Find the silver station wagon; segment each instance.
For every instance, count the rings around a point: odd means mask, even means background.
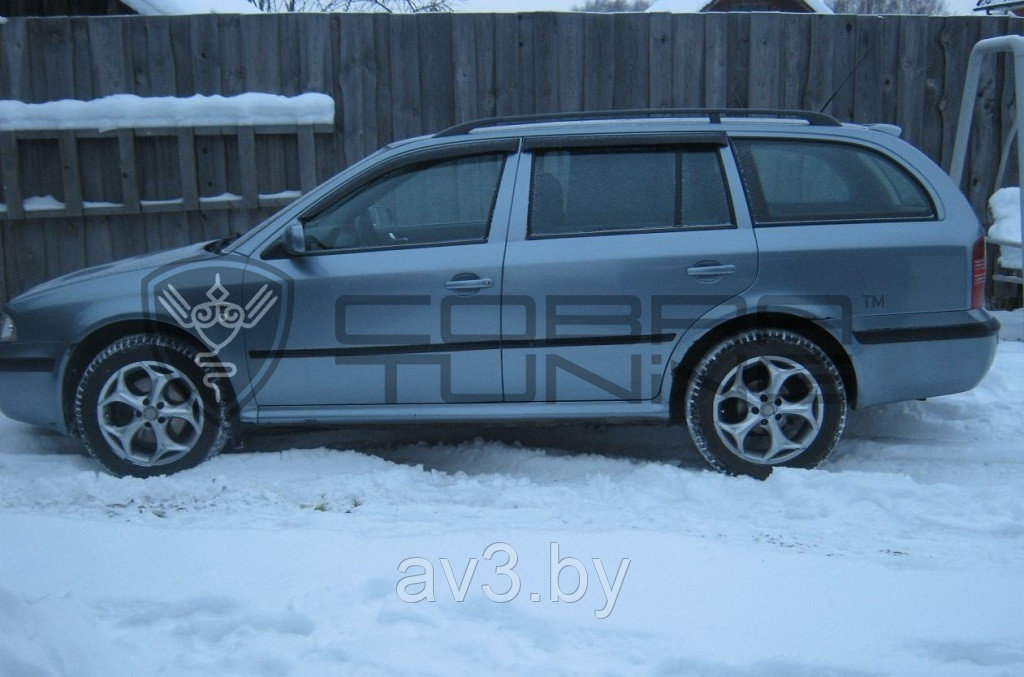
[[[72,434],[111,473],[144,476],[177,472],[209,459],[248,426],[430,421],[650,420],[683,423],[699,451],[715,470],[765,478],[774,466],[814,467],[834,450],[849,408],[965,391],[978,384],[994,359],[998,325],[982,308],[985,271],[983,230],[966,199],[943,171],[889,127],[842,124],[823,114],[784,111],[687,110],[571,114],[483,120],[390,145],[341,173],[244,235],[91,268],[47,282],[11,299],[1,320],[0,408],[7,416]]]

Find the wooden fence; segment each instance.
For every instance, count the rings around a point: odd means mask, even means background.
[[[11,167],[4,154],[17,153],[16,171],[5,170],[2,202],[69,189],[81,215],[29,214],[9,207],[0,220],[0,301],[42,280],[85,265],[246,229],[274,210],[260,194],[286,199],[286,190],[323,179],[392,140],[437,130],[461,120],[494,115],[598,109],[724,106],[822,109],[845,121],[898,123],[907,139],[945,166],[949,161],[968,54],[977,39],[1022,31],[1022,19],[997,17],[869,17],[745,13],[689,15],[540,13],[513,15],[290,15],[10,19],[0,26],[0,98],[39,102],[66,98],[89,99],[121,93],[151,96],[232,95],[252,91],[289,95],[321,91],[336,99],[334,130],[317,135],[310,160],[309,146],[300,160],[294,135],[271,135],[255,149],[256,184],[237,175],[239,130],[211,138],[141,138],[139,133],[49,135],[0,143],[0,164]],[[1012,66],[1002,59],[985,64],[976,102],[976,123],[968,165],[966,192],[980,214],[992,189],[1001,143],[1013,119]],[[160,202],[181,179],[180,155],[167,150],[167,144],[196,154],[196,193],[179,212],[97,208],[105,191]],[[70,174],[73,161],[81,167],[78,197]],[[242,196],[227,202],[206,199],[225,193]],[[134,160],[124,158],[128,138],[135,145]]]

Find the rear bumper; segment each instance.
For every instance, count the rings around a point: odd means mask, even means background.
[[[0,344],[0,412],[11,419],[51,428],[66,433],[62,412],[60,392],[60,378],[61,368],[68,346],[58,342],[15,342]]]
[[[999,322],[982,309],[955,313],[943,313],[948,323],[935,323],[933,318],[919,318],[914,322],[898,327],[875,326],[855,329],[853,333],[853,358],[858,382],[856,406],[861,407],[899,401],[931,397],[967,391],[975,387],[987,373],[993,361],[998,343]]]

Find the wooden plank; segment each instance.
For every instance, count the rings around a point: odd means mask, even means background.
[[[942,122],[940,159],[940,166],[947,170],[951,162],[953,145],[969,53],[962,47],[975,44],[977,33],[970,28],[976,25],[971,18],[950,16],[946,18],[944,30],[940,38],[943,47],[944,59],[943,85],[939,109]]]
[[[302,59],[298,56],[302,54],[302,47],[300,38],[299,29],[302,17],[296,14],[280,14],[275,17],[278,21],[278,42],[279,48],[284,58],[280,59],[280,93],[287,96],[294,96],[303,92],[302,68]]]
[[[112,228],[110,224],[112,217],[92,217],[86,220],[84,229],[85,241],[84,250],[86,265],[96,265],[108,262],[113,259]]]
[[[582,111],[584,106],[583,76],[584,40],[584,25],[582,17],[577,13],[557,13],[558,36],[556,64],[558,100],[557,109],[561,111]],[[481,59],[480,69],[488,67]],[[489,54],[493,59],[493,51]]]
[[[63,200],[66,212],[71,215],[76,216],[81,215],[83,205],[77,141],[73,130],[64,130],[59,135],[59,143],[61,162],[61,172],[63,188]]]
[[[515,110],[521,114],[528,114],[536,109],[535,89],[536,71],[534,56],[534,25],[536,14],[532,13],[520,13],[514,17],[516,41],[515,62],[515,78],[512,85],[515,99]]]
[[[706,20],[710,15],[700,14],[672,15],[672,24],[671,28],[673,37],[672,64],[673,73],[671,81],[665,83],[665,87],[670,91],[671,103],[672,107],[704,107],[707,100],[716,100],[715,93],[707,91],[709,87],[715,89],[719,87],[724,98],[725,63],[710,64],[707,60],[717,53],[720,57],[723,45],[716,46],[705,43]],[[716,71],[714,76],[709,77],[708,70],[712,66]],[[723,98],[720,105],[725,105]]]
[[[135,137],[130,130],[118,130],[118,152],[122,194],[121,201],[125,210],[130,213],[139,213],[139,189],[137,177],[137,164],[135,152]]]
[[[376,92],[374,42],[374,18],[367,15],[339,17],[339,42],[337,46],[336,89],[336,116],[341,120],[342,156],[344,166],[350,165],[362,158],[376,147],[379,131],[375,113],[377,96]]]
[[[728,15],[724,13],[710,13],[701,16],[704,26],[704,92],[702,105],[706,107],[725,107],[727,100],[728,66]],[[677,36],[677,45],[679,40]]]
[[[923,32],[920,28],[920,23],[911,20],[907,17],[898,17],[898,26],[900,51],[898,63],[896,106],[896,121],[903,129],[903,138],[920,148],[921,129],[923,122],[923,105],[926,79],[927,53]]]
[[[393,127],[394,138],[400,139],[423,134],[422,100],[418,60],[419,49],[418,20],[414,15],[389,15],[392,39],[391,50],[391,76],[394,108]]]
[[[252,127],[248,126],[238,127],[237,138],[239,166],[241,182],[243,205],[248,208],[254,208],[258,206],[258,190],[256,168],[255,137]]]
[[[782,67],[779,105],[784,108],[806,109],[807,105],[805,98],[809,80],[810,42],[810,26],[815,16],[810,14],[797,14],[790,17],[784,22],[782,36]]]
[[[454,119],[458,122],[480,118],[478,106],[481,96],[478,90],[477,61],[478,57],[476,37],[476,25],[473,15],[455,16],[452,25],[452,39]]]
[[[12,19],[0,25],[0,79],[0,94],[3,98],[30,101],[30,85],[31,81],[29,65],[27,21],[23,20]]]
[[[317,185],[315,140],[312,130],[309,126],[300,126],[298,134],[298,160],[301,191],[307,192]]]
[[[134,91],[129,84],[132,80],[130,75],[132,71],[131,54],[126,45],[125,22],[103,18],[88,18],[89,54],[92,66],[90,70],[92,77],[92,91],[94,96],[100,97]]]
[[[758,108],[777,108],[780,93],[781,45],[778,37],[782,34],[785,23],[790,17],[776,13],[758,13],[751,16],[749,35],[749,79],[747,99],[747,105]]]
[[[23,197],[22,192],[19,161],[18,145],[14,134],[10,132],[0,132],[0,176],[3,182],[5,201],[7,207],[6,218],[14,220],[23,218],[24,214],[22,202]]]
[[[218,42],[221,77],[219,93],[225,96],[232,96],[246,92],[243,59],[242,41],[240,19],[239,15],[223,15],[217,17],[218,33]]]
[[[147,95],[154,96],[175,96],[177,92],[174,53],[171,36],[170,22],[167,17],[159,16],[152,16],[145,19],[145,55],[137,58],[144,58],[145,69],[148,76],[148,84]],[[134,65],[138,68],[138,62]]]
[[[613,107],[617,109],[637,109],[645,107],[649,99],[650,76],[649,71],[649,51],[648,18],[645,14],[633,13],[612,13],[616,49],[619,54],[632,55],[632,58],[623,58],[617,54],[613,61]]]
[[[518,114],[518,100],[516,96],[516,89],[520,76],[518,69],[518,50],[517,17],[512,15],[494,15],[494,21],[495,39],[494,43],[495,55],[495,115],[500,116]]]
[[[923,96],[919,103],[923,108],[923,115],[918,147],[936,162],[941,162],[942,142],[942,113],[940,109],[942,102],[942,83],[944,76],[943,59],[944,61],[943,34],[946,21],[941,17],[926,17],[925,22],[925,40],[927,55]]]
[[[9,239],[3,244],[10,247],[10,251],[18,253],[13,262],[16,267],[15,280],[10,289],[12,293],[16,293],[42,282],[46,279],[46,264],[45,229],[40,227],[36,222],[25,220],[17,220],[9,224]]]
[[[188,17],[192,49],[192,69],[195,89],[194,93],[207,95],[220,94],[222,77],[219,40],[219,27],[217,15],[207,14]]]
[[[89,26],[87,20],[81,17],[69,18],[71,29],[74,89],[74,98],[85,100],[94,98],[93,83],[91,71],[92,65],[89,49]]]
[[[377,138],[374,146],[382,146],[394,140],[394,95],[392,75],[391,42],[391,17],[386,13],[373,14],[374,32],[373,30],[374,49],[375,113],[374,117],[377,122]]]
[[[152,96],[153,86],[152,73],[149,68],[149,28],[150,24],[145,17],[125,17],[125,27],[126,49],[129,56],[131,92],[143,96]]]
[[[675,71],[675,63],[674,14],[660,12],[651,14],[649,18],[649,33],[648,56],[649,66],[648,99],[647,106],[653,108],[668,108],[673,107],[674,86],[676,82]],[[703,49],[694,52],[702,56]],[[680,80],[687,78],[681,74]]]
[[[559,84],[558,71],[569,64],[563,64],[557,60],[558,44],[561,40],[557,15],[553,13],[544,13],[531,16],[532,26],[532,64],[542,64],[542,67],[534,67],[532,71],[534,84],[533,99],[533,110],[539,113],[552,113],[559,112]]]
[[[302,91],[327,92],[331,78],[330,72],[332,68],[331,51],[332,53],[330,16],[321,14],[306,14],[300,16],[300,21],[298,26],[300,43],[302,47],[300,66]]]
[[[477,48],[477,90],[480,97],[476,114],[479,117],[492,117],[496,115],[497,94],[495,32],[496,14],[478,14],[473,17]]]
[[[614,18],[608,14],[584,14],[585,35],[584,44],[584,107],[588,110],[607,110],[613,108],[614,98],[614,66],[616,50],[614,27]]]
[[[750,22],[749,17],[738,13],[728,13],[726,17],[728,34],[726,100],[726,107],[741,108],[748,107],[750,71],[749,51],[750,43]]]
[[[179,170],[183,207],[190,210],[198,209],[199,204],[198,199],[199,195],[198,188],[196,160],[195,135],[191,129],[185,128],[178,132],[177,136],[178,142]]]
[[[177,96],[190,96],[197,93],[193,63],[193,55],[191,25],[191,17],[185,16],[176,16],[167,18],[171,52],[171,58],[174,68],[175,81],[174,90]],[[263,50],[270,53],[276,50]]]

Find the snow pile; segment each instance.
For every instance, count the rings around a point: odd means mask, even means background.
[[[191,97],[142,97],[125,93],[87,101],[69,99],[35,104],[12,100],[0,100],[0,130],[95,129],[110,129],[134,127],[183,127],[229,125],[310,124],[334,124],[334,100],[326,94],[310,93],[289,97],[265,93],[251,92],[231,97],[195,95]]]
[[[179,15],[213,13],[239,14],[257,13],[261,11],[247,0],[123,0],[123,2],[136,12],[143,15]]]
[[[1006,268],[1017,269],[1022,269],[1022,251],[1020,247],[1022,235],[1021,229],[1022,225],[1020,209],[1020,189],[1016,187],[1008,187],[997,190],[989,199],[989,208],[994,222],[987,233],[990,238],[1017,243],[1018,247],[1006,246],[1000,246],[999,265]]]
[[[246,675],[556,674],[789,675],[889,674],[971,676],[1024,674],[1024,460],[1018,447],[1024,435],[1024,348],[1004,340],[988,377],[971,393],[850,412],[848,430],[832,461],[817,471],[781,470],[766,483],[709,473],[679,428],[656,426],[448,426],[357,428],[315,433],[266,432],[250,441],[251,452],[225,454],[179,476],[142,480],[104,475],[70,440],[0,418],[0,675],[213,674]],[[582,564],[590,585],[577,602],[553,601],[551,543]],[[432,562],[434,602],[406,603],[398,597],[399,563],[412,556]],[[511,579],[498,571],[507,556],[482,557],[495,542],[514,547],[521,593],[506,604],[490,601],[485,588],[504,593]],[[594,615],[605,603],[594,557],[612,579],[624,557],[631,560],[612,613],[602,621]],[[566,594],[584,577],[569,568],[553,578]],[[465,581],[464,602],[450,588]]]

